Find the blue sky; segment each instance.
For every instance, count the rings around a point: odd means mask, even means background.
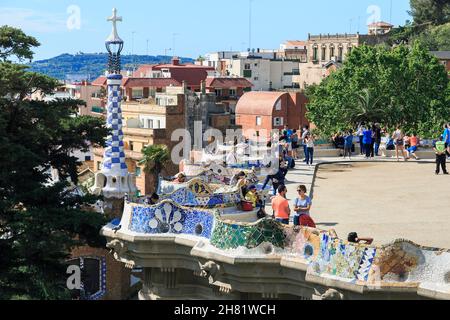
[[[0,25],[7,24],[22,28],[25,32],[38,38],[42,45],[36,52],[35,59],[49,58],[63,53],[90,52],[104,52],[104,42],[111,30],[111,25],[105,19],[111,15],[112,7],[117,7],[118,14],[125,19],[119,26],[119,34],[125,42],[124,53],[132,53],[132,40],[134,31],[134,54],[147,54],[147,39],[149,55],[163,55],[166,49],[174,47],[177,55],[195,58],[204,53],[225,50],[242,50],[248,47],[249,35],[249,0],[195,0],[191,1],[179,0],[163,1],[149,0],[145,1],[137,0],[2,0],[0,4]],[[286,39],[306,39],[308,34],[324,33],[367,32],[366,22],[379,19],[399,25],[408,20],[409,0],[323,0],[319,1],[305,0],[253,0],[252,47],[269,49],[276,48]]]

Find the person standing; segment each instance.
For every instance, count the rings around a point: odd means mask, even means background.
[[[313,164],[314,156],[314,145],[315,141],[313,136],[311,133],[307,135],[306,139],[307,153],[306,160],[306,164],[310,166],[310,168]]]
[[[382,131],[381,127],[379,123],[376,123],[374,129],[374,150],[374,154],[377,158],[379,155],[379,149],[381,144],[382,138]]]
[[[296,129],[294,129],[291,137],[292,149],[292,157],[295,159],[293,160],[298,160],[298,155],[299,141],[299,137]]]
[[[365,125],[365,123],[364,122],[359,125],[356,135],[359,137],[360,149],[360,155],[364,155],[364,153],[365,153],[363,140],[364,136],[364,131],[366,130]]]
[[[305,125],[304,128],[302,135],[302,140],[301,138],[303,145],[303,149],[305,157],[304,163],[305,162],[307,162],[306,157],[307,153],[307,149],[306,138],[310,133],[309,128],[309,126]]]
[[[365,157],[366,159],[370,159],[371,154],[372,136],[372,131],[369,126],[369,129],[365,129],[363,132],[363,142],[365,153]]]
[[[287,199],[286,200],[287,189],[285,185],[280,185],[278,188],[278,193],[272,200],[272,207],[274,214],[274,218],[279,222],[286,225],[289,225],[290,212],[289,203]]]
[[[445,143],[442,135],[439,140],[439,141],[436,142],[434,146],[434,150],[436,154],[436,175],[440,174],[441,167],[444,175],[448,175],[449,174],[446,167],[446,150]]]
[[[348,133],[345,137],[344,150],[344,161],[348,154],[349,161],[350,159],[351,161],[353,142],[354,138],[352,129],[351,131],[350,129]]]
[[[393,134],[393,138],[394,140],[396,153],[397,161],[400,161],[399,156],[399,152],[402,152],[402,155],[404,159],[404,161],[406,161],[406,157],[404,145],[404,135],[400,127],[397,127],[396,131]]]
[[[312,202],[311,198],[307,196],[307,189],[305,185],[300,185],[297,190],[299,196],[295,199],[293,203],[295,215],[294,213],[294,226],[307,226],[315,228],[316,227],[314,222],[308,224],[308,218],[310,218],[310,211],[312,206]],[[302,222],[303,219],[303,224]]]
[[[450,123],[449,123],[445,125],[444,126],[443,140],[445,143],[446,151],[448,159],[450,160]]]

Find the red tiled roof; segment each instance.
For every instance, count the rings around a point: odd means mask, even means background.
[[[127,77],[123,77],[121,86],[131,87],[149,87],[162,88],[170,86],[181,86],[181,82],[178,81],[172,78],[143,78]],[[106,77],[102,76],[93,81],[92,85],[97,86],[106,86],[107,81]]]
[[[150,87],[161,88],[171,86],[181,86],[180,82],[172,78],[124,78],[124,81],[122,82],[122,86],[129,87]]]
[[[100,76],[99,78],[95,79],[92,83],[93,86],[106,86],[106,80],[107,80],[105,76]]]
[[[228,78],[220,77],[208,77],[206,80],[206,87],[209,88],[248,88],[254,86],[251,82],[244,78],[232,78],[226,77]]]
[[[261,92],[255,91],[246,93],[241,97],[236,106],[236,115],[251,115],[272,116],[274,108],[279,99],[284,95],[289,94],[285,92]]]
[[[383,21],[379,22],[376,22],[369,24],[369,27],[393,27],[393,25],[386,22],[382,22]]]
[[[295,40],[288,40],[287,42],[286,40],[286,45],[295,46],[305,46],[307,45],[305,41]]]

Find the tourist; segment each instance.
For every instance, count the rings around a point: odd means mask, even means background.
[[[272,182],[273,190],[273,194],[276,195],[278,190],[278,187],[285,184],[285,176],[283,171],[282,171],[279,166],[277,173],[273,175],[269,175],[267,176],[263,185],[262,190],[266,190],[265,189],[267,185],[270,181]]]
[[[445,125],[444,126],[443,141],[445,142],[446,152],[448,158],[450,161],[450,123],[449,123]]]
[[[411,146],[410,141],[410,137],[408,133],[406,133],[403,140],[404,140],[404,142],[405,150],[409,149]]]
[[[289,225],[290,212],[289,203],[287,199],[286,200],[287,189],[285,185],[280,185],[278,188],[278,193],[272,200],[272,207],[274,215],[274,218],[279,222],[286,225]]]
[[[159,203],[159,199],[160,199],[158,195],[155,193],[153,193],[150,197],[146,198],[145,203],[148,205],[157,205]]]
[[[181,172],[176,175],[174,181],[173,179],[173,183],[177,184],[181,184],[186,183],[186,175],[182,172]]]
[[[292,156],[294,160],[298,160],[299,156],[298,152],[299,146],[299,139],[298,135],[297,130],[294,129],[291,137],[292,145]]]
[[[255,185],[251,185],[248,189],[248,191],[245,197],[245,200],[252,203],[254,209],[255,208],[257,207],[258,200],[257,189]]]
[[[405,162],[407,158],[406,157],[404,145],[404,135],[400,127],[397,127],[396,131],[393,133],[393,137],[395,145],[396,155],[397,161],[400,161],[399,156],[399,152],[401,152]]]
[[[360,155],[364,155],[364,153],[365,153],[363,140],[364,136],[364,131],[366,130],[364,121],[359,126],[356,134],[359,138],[360,148]]]
[[[305,185],[300,185],[297,190],[299,197],[295,199],[293,203],[294,207],[294,226],[305,226],[315,228],[316,226],[314,222],[310,217],[310,211],[312,206],[312,202],[310,198],[306,195],[307,189]]]
[[[415,153],[418,149],[419,143],[420,143],[420,139],[418,138],[416,133],[413,133],[409,140],[410,140],[410,146],[407,150],[408,159],[409,157],[410,159],[412,155],[416,160],[420,160]]]
[[[306,157],[307,153],[307,146],[306,139],[309,134],[310,134],[309,127],[310,126],[305,125],[304,128],[302,135],[302,140],[301,138],[303,145],[303,149],[305,158],[304,162],[306,163],[307,161]]]
[[[442,135],[439,140],[434,145],[434,150],[436,154],[436,175],[440,174],[441,167],[444,175],[448,175],[449,174],[446,168],[446,150],[445,143]]]
[[[346,136],[345,135],[344,152],[344,161],[348,154],[349,161],[350,160],[351,160],[353,144],[354,137],[353,134],[353,130],[349,130]]]
[[[371,245],[374,241],[374,239],[372,238],[365,238],[359,237],[357,233],[355,232],[353,232],[348,235],[348,241],[349,243],[362,244]]]
[[[312,134],[308,134],[306,137],[306,145],[307,149],[306,156],[306,164],[310,166],[310,168],[313,164],[314,156],[314,146],[315,140]]]
[[[381,144],[382,136],[382,130],[379,123],[376,123],[374,127],[374,154],[377,158],[379,155],[379,149]]]
[[[363,144],[365,152],[365,159],[370,159],[371,155],[372,137],[372,133],[373,133],[369,126],[367,130],[366,128],[363,132]]]
[[[248,183],[245,172],[242,171],[238,173],[237,178],[237,188],[241,190],[243,198],[244,197],[245,197],[248,191],[247,187]]]

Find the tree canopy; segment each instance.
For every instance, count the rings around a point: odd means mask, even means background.
[[[413,17],[415,24],[426,24],[439,25],[444,24],[450,22],[450,1],[446,0],[410,0],[411,9],[409,13]]]
[[[24,34],[21,30],[3,26],[0,30],[0,70],[0,269],[0,299],[57,299],[69,297],[66,290],[66,268],[64,264],[72,248],[79,245],[100,245],[102,241],[98,231],[105,221],[103,215],[83,210],[97,200],[90,196],[81,197],[71,192],[69,180],[77,184],[77,168],[81,163],[71,153],[75,150],[88,151],[89,144],[104,145],[104,137],[109,134],[101,119],[77,116],[78,106],[84,102],[76,100],[56,100],[48,102],[30,99],[30,95],[37,91],[48,94],[54,91],[58,85],[57,81],[41,74],[28,72],[26,67],[8,61],[11,55],[18,59],[32,59],[32,47],[39,45],[37,40]],[[60,182],[51,182],[50,169],[59,171]]]
[[[341,68],[334,72],[319,85],[309,87],[307,93],[309,100],[307,116],[318,128],[321,133],[328,136],[340,131],[355,127],[360,122],[378,122],[392,129],[399,124],[407,131],[415,131],[423,137],[435,137],[440,133],[443,123],[448,121],[450,117],[450,92],[449,81],[445,69],[436,58],[430,55],[427,49],[418,42],[411,48],[401,45],[391,49],[380,46],[375,47],[363,46],[353,49]]]

